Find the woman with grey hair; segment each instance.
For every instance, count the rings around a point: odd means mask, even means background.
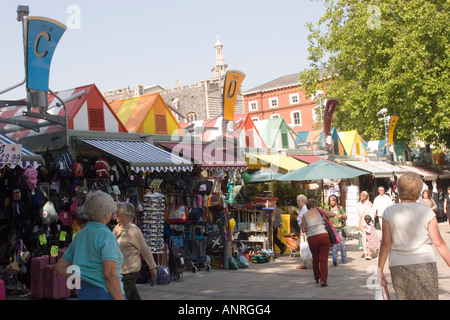
[[[120,272],[123,278],[122,279],[124,286],[125,295],[127,300],[141,300],[139,293],[136,287],[136,283],[141,269],[141,254],[148,265],[153,277],[156,278],[157,268],[152,252],[146,243],[140,228],[133,224],[133,221],[135,217],[135,209],[132,203],[126,202],[119,202],[117,212],[115,216],[117,223],[113,231],[114,235],[116,236],[121,250],[124,257],[124,260]]]
[[[78,298],[81,300],[124,300],[124,296],[123,285],[121,281],[120,269],[123,261],[123,256],[121,252],[116,238],[106,225],[111,219],[112,214],[117,210],[117,205],[109,194],[101,191],[95,191],[87,193],[85,202],[83,205],[83,211],[86,216],[88,221],[85,227],[77,233],[71,244],[57,264],[56,269],[57,273],[67,278],[73,275],[67,271],[70,265],[76,266],[80,269],[81,281],[81,287],[78,292]]]
[[[380,272],[380,282],[382,286],[387,286],[387,279],[383,272],[386,261],[389,255],[389,267],[393,286],[398,299],[415,300],[438,300],[438,277],[436,260],[432,244],[450,268],[450,252],[440,233],[435,213],[427,206],[417,202],[422,188],[422,179],[418,174],[410,172],[402,175],[398,182],[398,194],[401,202],[388,207],[383,213],[382,236],[378,265]]]

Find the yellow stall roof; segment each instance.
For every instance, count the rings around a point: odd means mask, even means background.
[[[286,171],[291,171],[299,169],[308,165],[291,157],[280,154],[248,154],[248,162],[249,166],[254,162],[258,161],[264,165],[270,164],[273,170],[279,168]]]

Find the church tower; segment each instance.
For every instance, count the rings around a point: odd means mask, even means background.
[[[211,71],[213,72],[213,78],[218,78],[220,74],[221,75],[224,75],[227,70],[228,70],[228,66],[225,62],[225,60],[223,56],[223,45],[220,41],[218,36],[217,35],[217,40],[215,45],[216,51],[216,60],[214,65]]]
[[[181,86],[177,83],[176,87],[172,90],[162,90],[161,95],[166,102],[176,108],[179,113],[186,115],[185,119],[178,119],[185,122],[187,117],[190,121],[199,120],[211,119],[221,115],[222,111],[222,91],[221,87],[223,84],[219,83],[219,76],[224,77],[229,67],[225,62],[223,54],[223,46],[218,37],[214,46],[216,50],[216,59],[211,71],[212,73],[211,78],[201,80],[199,85],[195,84],[188,86],[187,85]],[[235,113],[238,114],[244,113],[244,108],[242,90],[241,87],[236,100]]]

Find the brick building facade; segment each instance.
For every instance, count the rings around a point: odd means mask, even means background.
[[[244,112],[249,114],[254,122],[255,121],[276,118],[284,118],[285,122],[295,131],[308,131],[320,125],[316,123],[316,119],[314,107],[319,103],[311,100],[310,96],[305,96],[304,92],[299,89],[299,74],[295,73],[281,77],[244,92]]]

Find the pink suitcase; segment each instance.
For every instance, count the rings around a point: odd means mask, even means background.
[[[45,255],[40,257],[33,257],[31,261],[30,289],[30,293],[31,297],[41,299],[45,298],[44,273],[44,269],[49,263],[50,256]]]
[[[6,298],[6,293],[4,281],[1,278],[0,281],[0,300],[5,300]]]
[[[66,278],[63,277],[57,274],[55,269],[57,264],[50,264],[45,267],[44,272],[45,282],[44,280],[45,286],[45,298],[52,299],[65,299],[71,297],[71,290],[67,287]]]
[[[68,248],[69,247],[65,247],[63,248],[59,248],[58,251],[58,255],[57,260],[59,261],[64,254],[65,252]]]

